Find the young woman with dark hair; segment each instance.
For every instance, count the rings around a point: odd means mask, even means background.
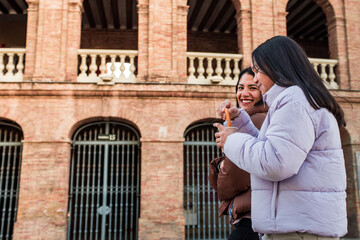
[[[242,170],[224,156],[217,158],[213,159],[210,164],[209,175],[209,181],[213,189],[217,191],[218,197],[221,202],[219,209],[219,216],[226,215],[230,215],[230,222],[232,225],[232,231],[227,240],[258,240],[259,238],[258,233],[254,232],[251,225],[251,200],[250,177],[249,173]],[[263,107],[262,97],[256,82],[254,82],[254,74],[250,67],[240,71],[238,82],[235,89],[237,106],[248,112],[249,116],[255,125],[259,130],[266,116],[267,109]]]
[[[224,109],[228,107],[232,120],[232,125],[239,128],[238,132],[234,133],[220,124],[213,124],[222,131],[215,134],[218,147],[223,147],[227,157],[240,168],[251,174],[252,201],[252,225],[254,230],[265,234],[265,240],[288,239],[338,239],[347,233],[346,194],[346,176],[344,160],[340,137],[339,127],[345,126],[344,114],[340,106],[331,95],[318,75],[314,70],[306,55],[298,44],[286,36],[277,36],[266,41],[254,50],[252,56],[252,68],[255,73],[255,78],[263,95],[263,101],[269,108],[267,116],[260,130],[253,125],[247,113],[228,101],[223,102],[218,109],[220,116],[224,118]]]

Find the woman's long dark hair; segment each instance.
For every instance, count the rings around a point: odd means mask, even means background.
[[[254,77],[255,75],[256,74],[252,71],[251,67],[249,67],[244,69],[240,72],[237,83],[235,86],[235,93],[237,93],[241,77],[245,74],[248,74]],[[258,105],[263,104],[262,98],[261,100],[254,104],[256,105],[254,106]],[[240,107],[237,97],[236,100],[237,106],[238,108]]]
[[[343,110],[325,86],[322,80],[308,59],[305,53],[299,45],[293,40],[285,36],[276,36],[266,41],[260,45],[253,51],[252,56],[253,64],[259,68],[275,83],[280,86],[287,87],[295,85],[299,86],[303,91],[309,103],[314,109],[327,108],[335,117],[338,123],[339,127],[346,125]]]

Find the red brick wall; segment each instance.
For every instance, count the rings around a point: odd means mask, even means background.
[[[175,1],[153,0],[139,0],[139,32],[122,32],[99,30],[81,30],[80,0],[59,1],[51,0],[28,0],[29,6],[28,12],[26,66],[26,80],[43,82],[0,83],[0,117],[12,120],[18,123],[24,131],[24,146],[18,215],[14,239],[66,239],[66,217],[69,170],[71,134],[86,121],[102,119],[123,120],[133,123],[140,130],[142,147],[141,202],[139,232],[140,239],[184,239],[183,195],[183,167],[182,144],[184,131],[192,122],[216,117],[216,106],[225,99],[233,97],[233,87],[190,85],[186,84],[186,51],[240,52],[245,54],[244,61],[246,65],[250,64],[251,50],[273,35],[286,33],[285,8],[288,0],[270,1],[244,1],[236,5],[239,28],[242,32],[239,37],[213,34],[188,34],[186,26],[187,0]],[[329,20],[329,42],[330,56],[338,58],[342,88],[352,88],[352,91],[332,91],[344,109],[348,125],[342,134],[348,175],[348,189],[349,237],[358,239],[360,216],[358,187],[355,169],[355,151],[360,151],[359,60],[359,15],[360,3],[356,0],[345,1],[345,8],[342,1],[332,0],[315,0],[323,9]],[[138,82],[134,84],[101,85],[80,83],[72,84],[63,81],[76,81],[77,49],[81,44],[81,48],[97,48],[138,49]],[[48,83],[53,81],[60,81],[63,83]]]

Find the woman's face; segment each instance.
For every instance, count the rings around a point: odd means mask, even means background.
[[[242,109],[246,110],[252,107],[258,102],[259,102],[262,98],[261,94],[257,85],[254,81],[254,77],[248,73],[244,73],[246,74],[243,74],[239,82],[236,95],[239,104]]]
[[[252,63],[252,69],[255,75],[254,78],[254,80],[257,84],[258,82],[258,87],[262,95],[264,95],[274,84],[274,82],[260,69],[259,68],[256,64]]]

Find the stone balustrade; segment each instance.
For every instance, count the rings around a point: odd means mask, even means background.
[[[210,84],[214,83],[224,85],[236,85],[237,81],[240,71],[240,62],[242,59],[242,54],[213,53],[195,52],[187,52],[188,64],[188,83],[195,84]]]
[[[308,58],[314,67],[315,71],[317,72],[324,82],[328,89],[337,89],[340,87],[339,86],[336,80],[335,70],[334,69],[338,63],[338,60],[332,59],[330,59]]]
[[[199,84],[209,84],[213,83],[225,85],[235,85],[237,81],[240,72],[239,65],[242,58],[242,54],[231,54],[211,53],[191,52],[187,52],[188,62],[188,83]],[[338,60],[330,59],[308,58],[316,71],[323,80],[326,86],[330,89],[338,89],[339,85],[336,81],[336,77],[334,69],[338,63]]]
[[[136,82],[136,71],[138,50],[108,50],[86,49],[78,49],[79,63],[77,82],[102,83],[131,82]],[[188,83],[195,84],[210,84],[235,85],[237,81],[240,71],[240,65],[242,58],[242,54],[187,52],[188,66]],[[0,48],[0,81],[6,82],[23,81],[23,76],[25,52],[25,48]],[[339,60],[331,59],[308,58],[324,82],[329,89],[338,89],[339,87],[335,73],[335,69]]]
[[[114,50],[82,49],[78,49],[79,61],[79,72],[77,80],[79,82],[100,83],[108,83],[113,84],[117,82],[136,82],[136,64],[138,51],[134,50]]]
[[[0,48],[0,81],[5,82],[23,81],[23,78],[24,64],[25,48]]]

